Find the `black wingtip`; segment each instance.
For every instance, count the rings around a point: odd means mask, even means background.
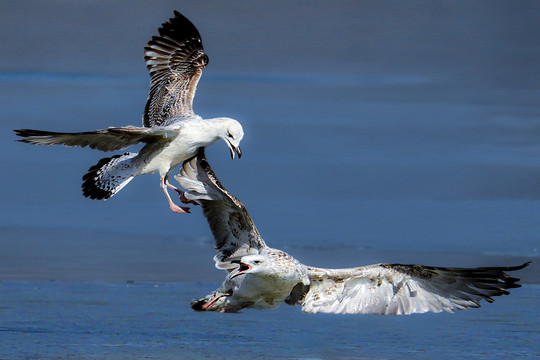
[[[25,138],[23,139],[18,139],[18,141],[25,142],[29,142],[28,138],[35,136],[45,136],[49,135],[54,134],[54,133],[47,131],[36,130],[30,129],[14,129],[15,134],[20,137]]]
[[[515,267],[515,269],[509,270],[507,271],[510,271],[519,270],[524,268],[528,266],[533,262],[531,261],[527,261],[529,262],[526,262],[521,265]]]
[[[185,16],[178,11],[174,10],[174,17],[170,18],[167,22],[163,23],[158,30],[160,36],[170,35],[172,33],[177,33],[181,32],[185,34],[190,34],[192,38],[200,39],[201,37],[197,29],[193,23]]]
[[[35,130],[27,129],[13,129],[13,130],[17,136],[25,137],[28,132],[31,132]]]
[[[504,272],[501,276],[501,279],[504,283],[505,289],[520,288],[522,285],[518,283],[521,279],[520,278],[512,277],[507,275],[506,272],[515,271],[521,270],[530,265],[531,261],[529,261],[520,265],[511,267],[505,267],[500,269]],[[507,291],[505,294],[509,294]]]

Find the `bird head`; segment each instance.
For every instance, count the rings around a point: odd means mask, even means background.
[[[243,129],[240,123],[234,119],[228,118],[223,118],[225,122],[224,133],[220,137],[225,141],[229,148],[232,158],[234,159],[236,153],[238,156],[238,158],[241,158],[242,153],[239,145],[244,135]]]
[[[238,268],[232,273],[231,279],[241,275],[247,274],[251,274],[255,275],[260,274],[268,274],[272,272],[271,263],[269,258],[265,256],[256,254],[257,255],[248,255],[244,256],[239,260],[231,261],[238,264]]]

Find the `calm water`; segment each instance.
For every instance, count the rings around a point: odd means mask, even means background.
[[[531,359],[540,357],[540,320],[537,301],[540,294],[540,286],[528,285],[479,309],[472,309],[451,314],[428,314],[412,316],[389,316],[367,315],[351,316],[302,313],[299,308],[284,306],[272,311],[246,311],[239,314],[197,313],[190,309],[189,302],[214,289],[214,284],[192,283],[158,284],[62,283],[0,282],[0,356],[1,360],[30,359],[198,359],[204,358],[225,359],[281,358],[286,359]]]

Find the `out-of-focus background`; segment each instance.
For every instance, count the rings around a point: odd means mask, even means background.
[[[22,280],[181,281],[219,281],[223,274],[213,268],[213,239],[199,208],[187,216],[170,213],[156,175],[140,176],[106,202],[84,199],[80,189],[82,175],[105,154],[87,149],[31,146],[17,142],[12,129],[28,128],[58,131],[83,131],[123,125],[140,125],[150,80],[143,61],[143,47],[176,9],[197,25],[210,60],[198,87],[194,110],[203,117],[226,116],[238,119],[245,128],[242,159],[231,161],[225,144],[219,141],[208,149],[207,156],[223,184],[245,204],[268,245],[283,248],[311,265],[341,267],[362,265],[374,262],[401,262],[448,266],[513,265],[538,258],[540,242],[540,35],[539,2],[479,1],[387,1],[296,2],[286,1],[170,1],[148,2],[118,1],[0,1],[0,91],[2,164],[0,218],[0,279]],[[519,274],[526,282],[537,282],[538,266],[534,264]]]

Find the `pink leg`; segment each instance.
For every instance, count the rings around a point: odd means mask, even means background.
[[[202,309],[205,310],[206,310],[212,307],[221,297],[226,296],[225,294],[220,294],[222,295],[217,295],[209,301],[203,305],[202,304]]]
[[[183,192],[180,190],[169,182],[169,177],[167,174],[164,179],[164,182],[166,186],[180,193]]]
[[[168,176],[167,176],[162,179],[161,183],[161,187],[165,194],[169,203],[169,206],[170,210],[176,213],[189,213],[190,211],[188,207],[182,207],[175,204],[170,197],[166,187],[170,187],[178,191],[180,191],[178,189],[171,185],[168,181]]]

